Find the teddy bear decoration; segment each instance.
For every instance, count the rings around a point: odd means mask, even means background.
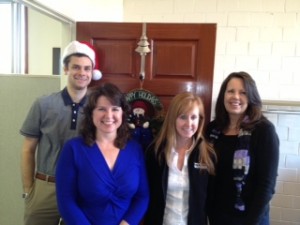
[[[163,109],[162,105],[157,97],[152,93],[146,90],[142,89],[136,89],[127,93],[126,97],[131,106],[131,112],[128,118],[128,126],[131,132],[132,138],[138,141],[146,151],[147,148],[153,140],[154,137],[158,131],[162,122],[162,115]]]

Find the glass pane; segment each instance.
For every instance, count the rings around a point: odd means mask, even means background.
[[[12,63],[11,65],[12,59],[12,23],[11,19],[12,17],[12,13],[11,4],[0,4],[0,21],[1,33],[0,50],[1,48],[0,57],[0,73],[2,74],[6,74],[11,73]]]

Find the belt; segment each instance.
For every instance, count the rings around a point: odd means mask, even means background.
[[[43,174],[37,172],[35,176],[36,178],[44,181],[55,183],[55,177],[53,176],[51,176]]]

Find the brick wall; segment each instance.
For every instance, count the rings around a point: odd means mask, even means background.
[[[265,114],[273,123],[276,127],[276,130],[280,139],[280,158],[277,183],[276,188],[276,192],[271,202],[271,225],[300,225],[300,152],[299,148],[300,140],[300,107],[288,106],[276,107],[272,106],[270,107],[266,107]]]
[[[215,99],[219,90],[220,84],[228,74],[234,71],[247,71],[254,77],[257,83],[261,96],[265,100],[277,100],[300,101],[300,95],[296,94],[300,87],[300,0],[150,0],[124,0],[124,21],[128,22],[197,23],[217,23],[217,36],[213,94],[213,99]]]

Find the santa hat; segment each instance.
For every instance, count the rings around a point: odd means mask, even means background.
[[[72,41],[73,42],[69,43],[67,47],[65,48],[62,59],[64,61],[66,57],[67,57],[74,54],[79,53],[83,54],[89,57],[91,60],[93,64],[93,77],[92,75],[93,80],[97,80],[101,79],[102,75],[101,71],[98,68],[98,59],[95,48],[90,44],[88,42],[84,42]]]
[[[146,113],[148,110],[148,108],[145,102],[141,101],[136,101],[132,103],[132,109],[139,108],[145,109],[144,110]]]

